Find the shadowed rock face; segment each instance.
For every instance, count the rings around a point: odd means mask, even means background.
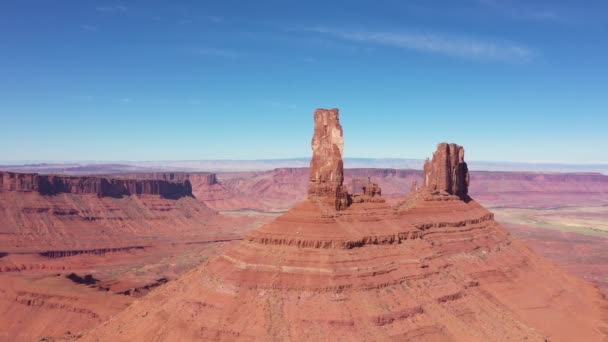
[[[339,109],[317,109],[314,114],[314,133],[312,141],[312,146],[313,154],[310,166],[310,179],[308,193],[309,200],[322,201],[335,205],[336,210],[345,209],[349,204],[349,197],[343,186],[344,176],[342,154],[343,156],[343,131],[339,121]]]
[[[100,197],[119,197],[133,195],[159,195],[164,198],[173,199],[177,199],[183,197],[192,197],[192,187],[189,180],[185,179],[181,181],[170,181],[159,179],[117,179],[102,177],[80,176],[65,176],[45,175],[22,173],[0,172],[0,191],[31,191],[40,193],[42,195],[54,195],[62,193],[83,194],[94,194]]]
[[[427,159],[424,166],[424,186],[431,191],[441,193],[445,193],[463,198],[468,197],[469,174],[467,165],[464,159],[464,148],[458,144],[440,143],[437,147],[437,149],[433,156],[432,160]]]

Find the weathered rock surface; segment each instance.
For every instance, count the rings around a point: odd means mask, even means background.
[[[608,204],[608,175],[588,173],[572,173],[566,174],[525,172],[471,171],[470,176],[471,180],[469,195],[486,204],[525,206],[526,205],[554,206],[569,205],[601,205]],[[267,210],[286,210],[307,197],[310,173],[308,168],[281,168],[267,171],[248,172],[219,173],[217,183],[212,185],[197,183],[191,178],[193,193],[197,199],[201,200],[210,207],[217,210],[237,210],[244,209]],[[386,199],[400,198],[411,190],[414,180],[420,188],[424,185],[423,171],[406,169],[346,169],[344,171],[344,184],[350,186],[353,178],[370,178],[382,188],[382,197]]]
[[[196,172],[192,173],[188,172],[145,172],[141,173],[116,173],[105,176],[107,178],[129,179],[144,180],[161,180],[173,182],[178,182],[182,183],[188,181],[192,184],[196,183],[200,185],[212,185],[217,184],[217,176],[215,173],[201,172]]]
[[[84,341],[114,340],[119,341],[151,340],[266,341],[304,340],[383,341],[433,340],[438,341],[515,341],[578,340],[599,341],[607,338],[606,302],[597,289],[539,257],[514,239],[494,221],[493,214],[470,198],[462,199],[462,185],[442,181],[447,170],[454,170],[451,164],[433,171],[430,186],[413,193],[408,206],[393,207],[385,203],[363,202],[336,210],[318,198],[334,198],[333,192],[326,193],[325,188],[340,190],[341,182],[324,183],[316,193],[317,179],[326,179],[327,172],[311,172],[312,194],[285,214],[248,235],[240,245],[215,258],[180,278],[161,287],[110,320],[81,336]],[[332,165],[335,154],[326,154],[328,161],[318,160],[315,165]],[[434,196],[439,190],[451,196]]]
[[[191,178],[206,184],[215,182],[215,175],[174,173],[160,174],[132,174],[90,177],[64,177],[14,173],[0,173],[0,212],[0,341],[38,341],[44,336],[55,336],[90,328],[123,310],[133,300],[124,295],[139,296],[151,290],[163,276],[172,278],[190,269],[211,255],[216,255],[235,240],[240,240],[253,221],[244,217],[220,215],[192,196],[188,186]],[[76,284],[63,276],[73,272],[80,274],[92,274],[101,282],[94,288]]]
[[[349,199],[347,191],[343,186],[344,176],[342,154],[343,156],[343,132],[339,120],[339,109],[317,109],[314,114],[314,132],[311,145],[312,145],[313,154],[310,166],[310,179],[308,191],[308,196],[311,200],[327,202],[335,206],[336,210],[345,209],[349,204]]]
[[[468,195],[469,176],[467,164],[464,160],[464,148],[456,144],[441,143],[437,147],[437,149],[430,161],[428,158],[424,165],[424,187],[440,193],[445,193],[451,195],[455,195],[464,198]]]
[[[0,191],[30,191],[37,192],[43,195],[55,195],[63,193],[80,194],[92,194],[102,197],[117,197],[133,195],[158,195],[164,198],[175,199],[188,196],[192,197],[192,187],[188,179],[177,181],[161,179],[126,179],[86,176],[61,176],[6,172],[0,172]]]
[[[378,184],[371,181],[371,177],[366,178],[353,178],[351,181],[351,190],[350,194],[353,202],[359,203],[366,202],[382,202],[386,201],[382,197],[382,192],[380,187]]]
[[[164,198],[158,195],[146,195],[117,197],[72,193],[60,193],[54,196],[42,195],[36,191],[25,192],[9,191],[0,193],[0,244],[2,252],[15,252],[20,251],[43,252],[56,250],[65,252],[119,247],[147,245],[151,242],[166,240],[167,238],[189,240],[188,235],[196,236],[210,230],[218,223],[222,221],[216,212],[208,208],[201,202],[191,197],[183,197],[177,200]]]

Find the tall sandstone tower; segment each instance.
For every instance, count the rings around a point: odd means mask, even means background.
[[[315,111],[315,125],[308,197],[274,220],[247,234],[239,244],[157,289],[105,323],[80,335],[80,341],[332,341],[539,341],[608,341],[608,307],[605,298],[596,288],[562,271],[533,252],[514,238],[494,220],[494,215],[467,195],[467,171],[462,147],[454,144],[441,144],[425,168],[425,185],[410,196],[405,206],[379,201],[380,189],[370,181],[355,184],[352,195],[345,192],[342,156],[343,140],[337,109]]]
[[[310,165],[310,176],[308,192],[308,198],[313,201],[324,202],[333,206],[338,210],[345,209],[349,204],[349,197],[347,192],[343,185],[344,178],[343,163],[342,159],[344,142],[343,137],[343,131],[339,121],[339,109],[317,109],[314,114],[314,132],[311,145],[312,146],[313,154]]]
[[[431,160],[427,159],[424,165],[424,187],[433,192],[457,196],[463,199],[468,198],[468,192],[469,178],[468,167],[464,159],[464,149],[461,145],[446,143],[439,143]]]

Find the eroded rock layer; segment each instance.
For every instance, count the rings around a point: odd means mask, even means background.
[[[129,296],[138,296],[195,266],[210,255],[217,255],[234,240],[240,240],[252,221],[242,217],[226,217],[210,209],[202,202],[192,197],[187,187],[190,177],[202,183],[215,182],[215,177],[208,174],[129,174],[98,177],[62,177],[12,173],[0,175],[2,186],[0,193],[0,341],[39,341],[45,336],[55,336],[90,328],[106,320],[129,305],[132,300]],[[78,277],[66,277],[74,273],[83,277],[84,283],[79,284]]]
[[[464,198],[468,195],[469,176],[467,164],[464,160],[464,148],[456,144],[441,143],[437,147],[437,149],[430,161],[428,158],[424,165],[424,186],[433,191],[454,195]]]
[[[349,203],[348,193],[343,186],[344,176],[342,154],[343,156],[343,132],[339,120],[339,113],[338,109],[317,109],[314,114],[314,132],[311,145],[312,145],[313,154],[310,166],[310,179],[308,191],[308,198],[316,201],[320,200],[333,204],[337,210],[343,209],[347,207]]]
[[[107,322],[81,336],[84,341],[112,340],[117,341],[180,340],[231,341],[429,341],[521,341],[574,340],[599,341],[607,338],[606,303],[596,288],[566,273],[533,253],[515,240],[494,221],[494,215],[466,195],[465,182],[452,176],[466,174],[463,157],[457,145],[441,147],[426,170],[430,181],[404,201],[407,205],[391,206],[384,202],[355,202],[346,207],[330,206],[319,198],[335,199],[333,190],[342,191],[342,170],[336,153],[325,150],[341,145],[341,131],[339,144],[312,143],[318,159],[311,164],[310,197],[275,220],[250,233],[239,246],[209,261],[177,280],[159,288]],[[336,127],[337,111],[319,115],[319,136],[326,137],[327,127]],[[326,126],[323,115],[332,118]]]
[[[493,220],[493,215],[474,201],[448,200],[423,200],[407,210],[397,210],[383,203],[354,203],[346,210],[329,212],[320,202],[304,201],[273,222],[250,234],[241,245],[214,259],[174,282],[160,288],[113,319],[85,335],[83,340],[149,340],[161,335],[166,340],[208,340],[212,341],[251,340],[267,341],[302,340],[435,340],[488,341],[520,340],[543,341],[547,338],[569,340],[600,340],[605,337],[605,310],[597,303],[604,302],[596,289],[540,258],[516,241]]]
[[[103,177],[83,176],[65,176],[4,172],[0,172],[0,191],[30,191],[37,192],[43,195],[54,195],[63,193],[80,194],[92,194],[102,197],[118,197],[132,195],[158,195],[165,198],[175,199],[188,196],[192,197],[192,186],[187,178],[177,181],[162,179],[120,179]]]

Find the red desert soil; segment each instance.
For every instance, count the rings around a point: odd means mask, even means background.
[[[509,225],[507,227],[512,234],[525,243],[534,251],[556,262],[559,266],[580,277],[588,281],[596,284],[606,293],[608,293],[608,253],[608,238],[569,232],[523,226]]]
[[[275,220],[250,233],[236,246],[171,282],[158,288],[100,326],[68,338],[77,338],[85,341],[212,340],[352,340],[521,341],[598,341],[607,339],[606,301],[595,287],[561,269],[531,251],[495,222],[492,214],[467,195],[469,179],[462,146],[442,143],[425,169],[425,178],[409,196],[395,205],[389,205],[381,196],[378,184],[369,182],[355,193],[346,193],[341,160],[343,145],[337,110],[318,110],[315,114],[315,136],[313,140],[313,159],[307,198]]]

